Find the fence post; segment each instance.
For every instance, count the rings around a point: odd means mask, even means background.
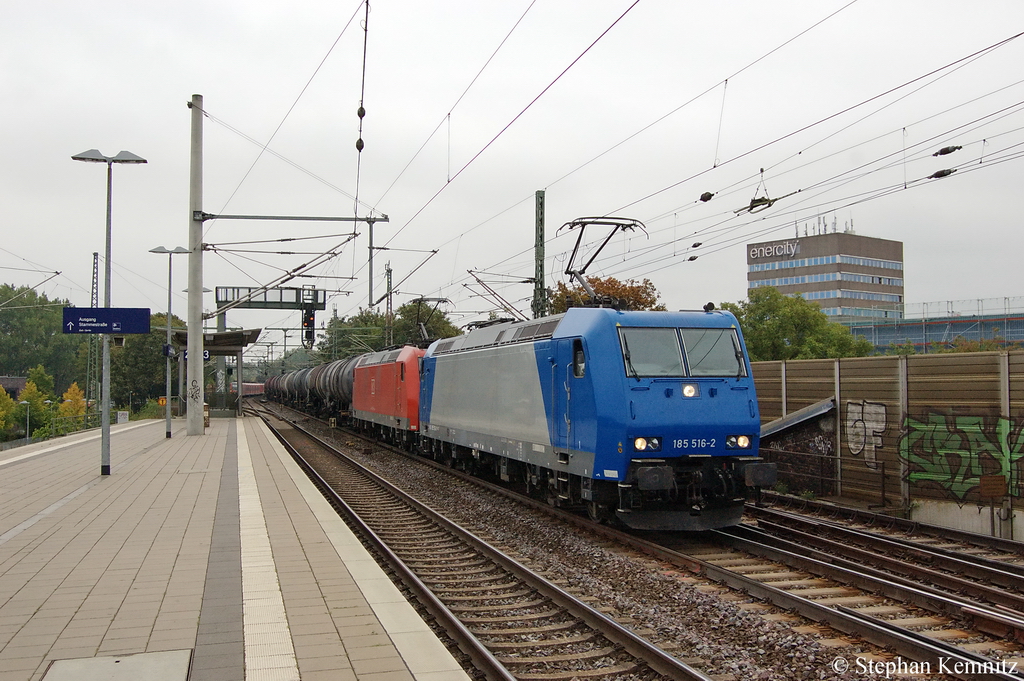
[[[840,359],[834,359],[834,383],[835,405],[835,445],[836,473],[835,477],[837,490],[836,494],[841,497],[843,492],[842,457],[842,429],[843,425],[842,414],[841,387]]]
[[[900,355],[898,359],[898,372],[900,411],[900,422],[901,440],[905,432],[909,411],[908,365],[910,361],[906,355]],[[911,505],[908,463],[903,456],[899,456],[900,468],[899,472],[900,478],[900,498],[901,506],[909,511]],[[912,514],[908,511],[907,516]]]

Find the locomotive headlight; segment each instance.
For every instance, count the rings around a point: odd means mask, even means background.
[[[691,398],[699,396],[699,387],[695,384],[684,384],[682,387],[682,392],[683,396],[687,398]]]
[[[661,438],[657,437],[651,437],[647,438],[639,437],[634,439],[634,452],[656,452],[661,451]]]
[[[736,435],[731,435],[726,438],[726,447],[732,449],[750,449],[751,443],[749,436],[744,435],[734,436]]]

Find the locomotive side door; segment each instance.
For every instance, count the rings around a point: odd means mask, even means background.
[[[574,426],[573,421],[575,409],[573,392],[586,370],[585,357],[581,338],[580,339],[559,340],[556,354],[557,362],[553,369],[554,412],[553,416],[556,422],[556,431],[557,435],[556,446],[570,448],[573,442]]]
[[[566,448],[570,440],[571,422],[571,386],[569,379],[571,372],[571,359],[572,340],[558,340],[555,355],[556,360],[552,367],[553,372],[551,385],[552,395],[552,419],[554,423],[553,434],[553,445],[557,448]]]

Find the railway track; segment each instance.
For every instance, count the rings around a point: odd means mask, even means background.
[[[931,670],[943,669],[956,678],[1022,678],[1017,669],[1022,652],[1020,644],[1006,638],[1022,625],[1019,613],[988,608],[913,580],[895,578],[875,568],[846,561],[800,543],[781,539],[752,528],[741,527],[715,533],[715,543],[697,546],[675,547],[702,561],[702,573],[720,583],[840,632],[886,648],[904,659],[927,662]]]
[[[931,525],[862,509],[840,506],[829,502],[806,499],[767,491],[763,494],[766,507],[816,519],[833,521],[857,529],[862,529],[931,548],[937,551],[947,550],[951,552],[1024,565],[1024,543],[1008,539]],[[757,508],[748,504],[748,510],[756,514]]]
[[[749,528],[707,536],[698,542],[680,543],[665,537],[651,537],[653,541],[595,524],[578,516],[523,497],[415,456],[418,462],[440,468],[501,495],[516,497],[517,503],[530,505],[651,557],[658,562],[678,568],[681,575],[690,574],[728,588],[722,595],[734,599],[738,591],[761,600],[744,608],[770,619],[789,621],[798,633],[817,634],[832,646],[835,656],[881,664],[898,658],[926,663],[933,674],[946,672],[949,677],[1019,679],[1012,661],[1024,654],[1015,640],[1022,626],[1007,594],[1002,604],[994,594],[994,607],[979,595],[971,603],[957,593],[963,585],[953,581],[939,587],[926,580],[927,570],[904,578],[871,566],[873,559],[858,565],[842,555],[837,547],[855,544],[849,538],[839,539],[836,545],[812,547],[819,529],[804,525],[803,531],[790,529],[788,539]],[[870,644],[866,653],[857,648],[856,639]],[[699,589],[710,591],[723,588],[698,584]],[[927,566],[938,576],[946,572]],[[1010,587],[995,588],[1010,594]]]
[[[895,577],[917,583],[928,583],[947,593],[962,595],[978,603],[1024,614],[1024,565],[1017,563],[967,552],[951,550],[948,545],[938,546],[906,538],[872,532],[832,521],[808,517],[772,509],[751,509],[750,515],[758,519],[758,529],[781,539],[789,539],[833,557],[845,559],[850,564],[876,567]],[[1015,640],[1024,643],[1024,619],[1017,625],[1010,633]]]
[[[266,412],[261,414],[336,507],[342,509],[366,541],[391,564],[394,570],[488,678],[529,680],[616,679],[643,681],[663,678],[707,681],[711,678],[671,656],[481,538],[447,520],[315,436]]]

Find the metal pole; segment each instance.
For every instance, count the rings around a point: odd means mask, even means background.
[[[538,190],[535,194],[535,266],[533,312],[534,319],[546,316],[547,306],[546,292],[544,284],[545,279],[544,270],[545,248],[545,190]]]
[[[110,475],[111,469],[110,444],[110,338],[109,334],[103,334],[102,339],[101,427],[101,476]],[[104,269],[104,308],[111,308],[111,257],[112,249],[111,245],[112,237],[111,217],[112,209],[112,159],[108,159],[106,210],[105,254]]]
[[[190,105],[191,111],[190,199],[190,212],[188,290],[187,391],[187,435],[205,435],[203,407],[204,402],[202,297],[203,293],[202,248],[202,191],[203,99],[201,95],[193,95]]]
[[[186,367],[183,353],[177,353],[178,363],[178,415],[181,419],[183,412],[185,389]]]
[[[216,360],[216,386],[215,390],[220,396],[214,402],[220,403],[219,408],[226,408],[226,402],[228,390],[226,380],[226,356],[218,356]],[[224,332],[227,330],[226,323],[226,313],[223,312],[217,315],[217,332]],[[220,400],[226,400],[221,404]]]
[[[172,259],[173,253],[168,252],[168,297],[166,327],[167,325],[165,355],[166,367],[165,396],[166,402],[165,406],[166,418],[166,438],[170,439],[172,435],[171,414],[171,359],[169,351],[171,343],[172,278]]]
[[[242,417],[243,382],[243,354],[242,349],[238,350],[236,362],[236,417]]]
[[[373,253],[374,249],[373,242],[373,222],[372,220],[368,222],[369,251],[368,260],[368,274],[369,288],[368,309],[372,309],[374,305],[373,284]]]

